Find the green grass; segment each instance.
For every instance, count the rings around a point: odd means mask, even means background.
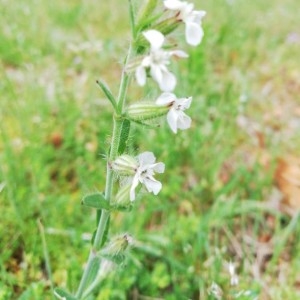
[[[110,235],[129,232],[140,244],[131,251],[126,265],[104,281],[100,293],[89,299],[210,299],[206,291],[214,281],[224,289],[225,299],[232,299],[235,291],[248,290],[264,299],[297,299],[299,295],[299,228],[296,217],[292,219],[279,211],[266,209],[264,205],[272,193],[276,157],[300,151],[299,127],[289,126],[291,112],[300,104],[298,59],[299,43],[286,43],[288,35],[293,32],[300,34],[298,26],[299,5],[297,0],[279,1],[216,0],[212,1],[195,1],[197,8],[205,9],[208,14],[204,21],[205,37],[200,47],[186,49],[191,57],[174,68],[181,83],[177,90],[178,95],[192,95],[194,100],[189,113],[193,119],[192,129],[173,136],[166,124],[156,131],[137,127],[132,132],[133,150],[152,150],[160,161],[166,163],[166,172],[160,177],[164,185],[158,197],[146,195],[136,202],[131,213],[117,213],[113,215]],[[0,134],[0,209],[2,218],[0,224],[0,299],[52,299],[50,281],[37,222],[41,219],[46,231],[46,239],[52,271],[53,284],[74,291],[80,279],[83,265],[87,258],[90,242],[82,236],[93,231],[95,226],[95,212],[80,205],[81,197],[89,191],[103,190],[105,182],[105,162],[102,155],[106,153],[111,131],[111,108],[94,82],[102,77],[116,93],[120,74],[120,62],[124,57],[129,37],[129,23],[126,2],[112,1],[108,4],[97,1],[19,1],[14,4],[1,0],[3,10],[0,33]],[[272,235],[271,254],[261,266],[260,275],[254,276],[252,270],[263,245],[254,243],[264,235]],[[239,286],[230,289],[229,276],[223,266],[224,262],[232,260],[238,264]],[[78,47],[88,40],[94,48],[77,52],[71,49],[73,44]],[[131,87],[130,102],[144,95],[140,88]],[[237,125],[237,117],[242,114],[246,116],[249,122],[244,129]],[[265,145],[258,147],[258,135],[250,128],[259,128],[258,132],[264,137]],[[144,93],[149,97],[157,97],[157,91],[152,89]],[[268,169],[261,162],[262,155],[268,155]],[[275,112],[279,110],[283,112],[278,119]],[[255,299],[250,296],[238,299]]]

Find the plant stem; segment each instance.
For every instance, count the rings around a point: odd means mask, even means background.
[[[124,67],[122,74],[119,91],[117,102],[117,115],[114,116],[113,121],[113,131],[111,145],[108,159],[106,176],[105,197],[108,202],[112,201],[111,200],[113,189],[113,172],[110,166],[109,162],[113,161],[118,155],[118,150],[120,142],[122,125],[123,121],[122,116],[126,98],[128,85],[130,80],[129,76],[126,72],[126,67],[131,51],[131,47],[129,47],[128,55],[125,60]],[[102,244],[107,222],[110,216],[110,211],[102,210],[99,222],[97,228],[92,248],[81,280],[78,289],[76,293],[76,297],[78,300],[82,299],[83,294],[86,288],[87,281],[91,270],[91,263],[94,256],[99,251],[102,246]]]

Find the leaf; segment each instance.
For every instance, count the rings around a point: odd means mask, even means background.
[[[69,293],[59,288],[56,288],[54,291],[54,295],[55,295],[57,299],[62,300],[77,300],[77,298],[73,296]]]
[[[101,260],[99,256],[94,256],[91,261],[90,263],[90,267],[87,280],[86,279],[85,289],[86,289],[93,283],[97,276],[100,268],[100,262]]]
[[[117,109],[117,103],[115,99],[110,90],[106,84],[100,80],[95,81],[102,90],[115,109],[116,111]]]
[[[96,219],[96,226],[98,226],[100,219],[101,218],[102,210],[97,210]]]
[[[132,33],[132,35],[134,38],[136,34],[135,21],[135,15],[132,1],[130,0],[129,1],[129,7],[130,21]]]
[[[130,131],[130,121],[128,119],[124,119],[123,123],[122,124],[121,132],[120,137],[120,141],[119,145],[118,152],[120,155],[123,154],[126,148],[129,135]]]
[[[151,16],[157,5],[158,1],[159,0],[148,0],[144,5],[141,10],[139,14],[140,14],[138,22],[140,24],[136,27],[140,27],[142,30],[141,25],[142,24],[144,24],[150,26],[152,22],[149,22],[148,20]]]
[[[109,230],[110,219],[110,215],[108,219],[109,220],[107,220],[105,229],[101,243],[101,247],[104,245],[107,239]]]
[[[109,210],[110,208],[109,202],[107,201],[102,193],[94,193],[96,194],[91,194],[84,196],[81,203],[86,206],[98,209],[98,210],[102,209]]]

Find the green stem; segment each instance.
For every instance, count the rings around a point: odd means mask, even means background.
[[[108,202],[112,201],[111,200],[113,189],[113,172],[110,166],[109,162],[113,161],[117,157],[121,136],[121,132],[123,120],[121,116],[123,113],[127,92],[128,87],[130,79],[128,75],[125,70],[131,51],[131,47],[130,47],[125,61],[124,68],[121,79],[119,92],[117,102],[117,115],[114,116],[113,123],[113,132],[111,146],[108,159],[107,168],[106,178],[105,197]],[[92,263],[91,263],[94,256],[101,248],[105,230],[106,229],[106,225],[110,215],[110,211],[102,210],[101,216],[98,224],[92,248],[81,280],[75,297],[79,300],[82,299],[84,293],[91,269]]]

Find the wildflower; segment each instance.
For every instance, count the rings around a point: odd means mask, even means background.
[[[150,192],[157,196],[162,187],[161,182],[157,181],[153,176],[155,172],[162,173],[164,172],[165,167],[164,163],[155,163],[156,158],[152,152],[145,152],[137,156],[138,162],[138,166],[136,170],[136,173],[133,179],[130,191],[130,199],[131,201],[135,200],[135,189],[138,185],[139,182],[145,185],[146,189]]]
[[[213,282],[212,283],[208,290],[208,294],[213,296],[214,297],[218,300],[221,300],[223,296],[223,292],[221,288],[217,283]]]
[[[238,274],[237,276],[236,272],[234,263],[230,262],[226,264],[230,277],[230,282],[231,286],[235,286],[238,285],[239,281]]]
[[[144,57],[140,65],[136,68],[136,72],[135,74],[137,82],[140,86],[144,86],[146,82],[147,75],[145,70],[149,68],[151,77],[158,83],[161,90],[164,91],[171,91],[175,88],[177,81],[175,76],[168,70],[166,66],[170,63],[169,59],[173,56],[182,57],[188,57],[188,55],[183,51],[178,50],[168,51],[163,50],[162,47],[165,39],[164,35],[160,32],[156,30],[149,30],[143,33],[144,36],[150,44],[150,54]]]
[[[194,10],[194,5],[185,1],[173,0],[165,0],[164,5],[167,9],[176,11],[178,19],[185,23],[185,35],[187,43],[193,46],[197,46],[201,43],[204,33],[201,24],[202,18],[206,15],[206,11],[198,11]]]
[[[135,158],[131,157],[127,155],[122,155],[115,160],[112,164],[112,168],[117,172],[121,171],[120,175],[133,175],[131,182],[130,193],[129,191],[130,200],[133,201],[135,200],[135,190],[139,183],[144,184],[148,192],[152,192],[156,196],[162,188],[162,184],[153,177],[155,172],[162,173],[164,172],[165,166],[163,162],[155,163],[156,158],[152,152],[145,152],[140,154]]]
[[[130,235],[126,234],[122,234],[113,238],[111,242],[103,249],[101,250],[100,254],[104,256],[105,257],[111,257],[116,256],[120,254],[124,254],[124,253],[128,248],[129,246],[133,244],[133,239]]]
[[[182,98],[177,98],[174,94],[170,93],[163,93],[156,101],[157,106],[158,105],[167,106],[169,107],[169,111],[167,114],[167,120],[169,125],[171,129],[174,133],[177,133],[177,129],[179,129],[183,130],[191,127],[191,118],[184,113],[184,110],[188,109],[190,106],[192,99],[192,97]]]

